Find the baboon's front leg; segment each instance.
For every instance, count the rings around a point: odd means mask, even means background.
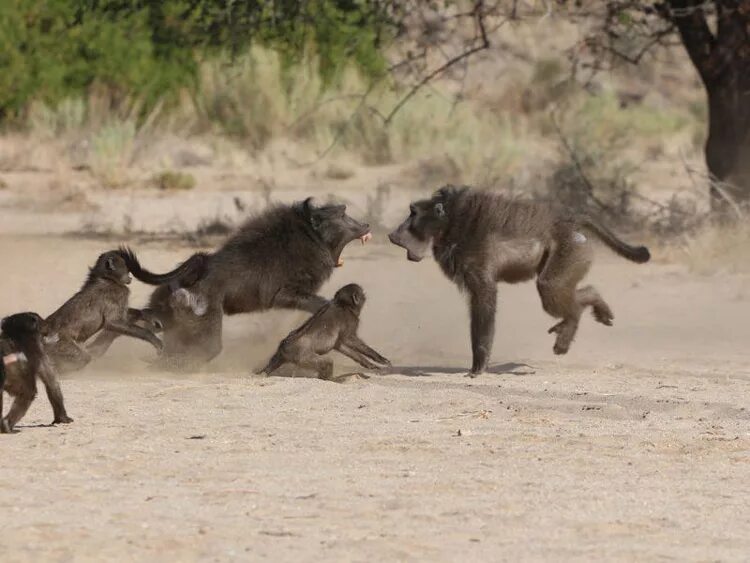
[[[132,325],[117,321],[111,321],[106,324],[105,329],[113,332],[143,340],[153,345],[159,353],[163,348],[163,342],[152,332],[136,325]]]
[[[367,369],[379,370],[380,366],[376,365],[371,361],[362,353],[351,346],[346,342],[341,342],[336,345],[335,349],[353,360]]]
[[[486,370],[491,352],[494,336],[497,293],[497,287],[493,282],[487,283],[478,283],[469,288],[470,296],[471,336],[473,361],[469,377],[475,377]]]
[[[40,363],[38,375],[45,386],[48,399],[52,407],[54,417],[53,424],[74,422],[72,418],[68,416],[65,407],[62,393],[54,367],[48,361],[44,360]]]
[[[297,291],[286,289],[281,289],[274,297],[272,301],[272,307],[288,309],[303,310],[311,313],[315,313],[322,307],[328,303],[328,300],[320,296],[314,294],[302,293]]]
[[[375,362],[389,367],[391,364],[390,360],[386,358],[370,347],[362,340],[355,335],[349,344]]]

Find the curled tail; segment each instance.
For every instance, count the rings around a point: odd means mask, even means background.
[[[650,253],[647,247],[643,246],[632,246],[619,239],[614,233],[594,219],[588,216],[580,216],[578,219],[580,225],[594,234],[603,242],[615,252],[621,256],[636,263],[644,263],[649,261],[650,257]]]
[[[254,372],[258,375],[263,374],[270,375],[274,371],[280,367],[285,363],[280,352],[278,350],[269,361],[267,365],[263,368]]]
[[[180,286],[185,287],[191,286],[204,276],[207,270],[209,255],[206,253],[198,253],[194,254],[172,271],[162,274],[155,274],[143,268],[132,249],[126,246],[121,246],[119,251],[125,261],[130,272],[135,278],[144,283],[152,285],[161,285],[173,282],[178,281]]]

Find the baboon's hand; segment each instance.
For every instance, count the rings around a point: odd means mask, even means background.
[[[71,423],[75,420],[70,417],[66,415],[61,415],[63,416],[56,417],[54,421],[53,420],[53,424],[66,424]]]
[[[9,425],[6,419],[0,419],[0,433],[3,434],[7,434],[11,433],[11,430]]]
[[[475,372],[476,371],[471,371],[467,373],[466,373],[464,377],[475,378],[483,374],[484,373],[483,371],[479,371]]]

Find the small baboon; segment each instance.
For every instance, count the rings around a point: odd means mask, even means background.
[[[184,358],[191,365],[207,362],[222,350],[222,314],[232,315],[278,308],[303,310],[313,313],[328,302],[316,293],[337,267],[342,265],[341,254],[346,245],[356,239],[366,242],[371,238],[369,225],[360,222],[347,215],[345,205],[316,205],[309,199],[290,205],[277,205],[250,219],[215,252],[199,257],[195,255],[185,262],[183,276],[188,282],[159,286],[152,295],[147,309],[153,311],[163,324],[164,353],[161,360],[179,365]]]
[[[166,274],[154,274],[143,269],[131,249],[123,247],[118,250],[105,252],[99,256],[81,289],[46,320],[47,332],[45,343],[50,356],[60,371],[68,371],[80,369],[89,363],[92,358],[103,354],[113,339],[113,334],[130,336],[150,343],[160,352],[163,346],[155,331],[162,325],[149,313],[128,307],[131,274],[141,281],[154,285],[172,282],[194,269],[195,265],[183,265]],[[85,346],[86,341],[105,330],[100,340],[93,343],[91,351]]]
[[[160,285],[153,293],[148,306],[143,309],[128,309],[128,317],[130,321],[155,334],[163,333],[165,325],[171,329],[166,333],[167,340],[163,343],[166,349],[174,348],[172,340],[181,336],[181,331],[189,332],[192,318],[204,315],[206,306],[200,296],[192,294],[188,291],[199,279],[205,275],[208,255],[204,253],[196,253],[178,267],[179,274],[168,283],[161,285],[158,280],[170,274],[157,275],[143,269],[131,251],[130,265],[143,282]],[[86,349],[93,358],[101,357],[121,334],[104,328]],[[168,358],[161,356],[156,365],[164,363]],[[170,330],[175,326],[178,330]],[[188,342],[195,339],[189,337]],[[175,362],[165,362],[170,365]]]
[[[333,372],[333,361],[322,356],[335,349],[366,368],[377,370],[390,365],[390,361],[371,348],[358,337],[357,333],[361,311],[366,299],[363,289],[358,284],[348,284],[337,291],[332,301],[321,308],[302,325],[282,340],[276,352],[265,367],[257,372],[269,375],[285,363],[292,363],[304,368],[315,370],[321,379],[331,379]]]
[[[46,324],[38,314],[29,312],[11,315],[3,319],[0,325],[2,332],[0,336],[0,357],[2,357],[2,384],[0,384],[0,433],[11,433],[19,420],[24,416],[37,394],[37,377],[42,380],[54,415],[53,424],[62,423],[69,423],[73,421],[66,413],[62,394],[54,367],[43,347],[42,340]],[[6,418],[2,418],[2,388],[15,399]]]
[[[548,331],[557,335],[553,351],[557,354],[566,354],[577,331],[581,314],[586,307],[591,306],[595,320],[606,325],[612,325],[613,313],[593,286],[577,287],[590,268],[592,260],[591,244],[583,232],[593,234],[618,254],[636,263],[645,263],[651,258],[645,246],[634,247],[627,244],[590,216],[562,209],[549,202],[513,200],[493,193],[448,185],[435,192],[432,198],[414,202],[410,206],[410,216],[388,236],[392,243],[406,249],[409,261],[420,261],[431,247],[434,257],[445,274],[470,295],[471,333],[473,360],[469,375],[474,376],[486,370],[493,341],[498,282],[516,283],[537,277],[537,286],[544,310],[553,317],[562,319]]]

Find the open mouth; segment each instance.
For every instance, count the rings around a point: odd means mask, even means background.
[[[415,254],[411,250],[407,249],[407,259],[410,261],[414,262],[418,262],[422,260],[423,256]]]
[[[358,237],[362,245],[363,245],[370,241],[373,237],[369,230],[362,235]],[[336,261],[335,267],[343,267],[344,262],[340,254]]]

